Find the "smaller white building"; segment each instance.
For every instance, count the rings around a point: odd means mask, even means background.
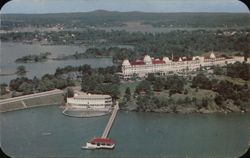
[[[74,93],[74,97],[68,98],[67,99],[67,104],[71,106],[76,108],[91,109],[97,110],[106,109],[110,109],[110,108],[112,105],[112,97],[110,95],[94,94],[86,93],[77,91],[77,92]]]

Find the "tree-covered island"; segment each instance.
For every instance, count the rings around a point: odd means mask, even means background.
[[[51,55],[51,53],[49,52],[44,52],[46,53],[41,53],[37,55],[32,55],[34,54],[27,55],[20,58],[17,58],[15,61],[15,62],[20,63],[26,63],[35,62],[33,63],[39,62],[43,62],[47,61],[49,55]]]

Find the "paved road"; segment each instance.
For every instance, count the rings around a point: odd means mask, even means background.
[[[107,125],[102,135],[102,138],[107,138],[108,135],[112,126],[114,121],[117,114],[118,109],[119,111],[119,106],[118,102],[117,102],[113,110],[112,115],[111,115]]]
[[[45,92],[37,93],[23,96],[11,98],[6,99],[2,100],[0,100],[0,105],[3,104],[15,102],[20,101],[22,101],[26,99],[30,99],[39,97],[51,95],[63,93],[63,91],[61,90],[55,89],[57,90],[53,90]]]

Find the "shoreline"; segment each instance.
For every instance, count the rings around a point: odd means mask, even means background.
[[[134,102],[131,102],[123,104],[123,106],[120,106],[120,110],[130,112],[128,111],[147,113],[160,113],[179,114],[215,114],[222,113],[220,114],[238,113],[245,114],[250,113],[250,107],[246,107],[243,109],[235,105],[227,105],[227,107],[224,107],[224,108],[217,105],[209,106],[205,108],[205,107],[200,108],[195,106],[191,104],[179,104],[164,106],[166,107],[150,108],[151,107],[145,108],[141,107],[137,104]]]
[[[218,111],[212,110],[202,110],[196,111],[198,110],[192,111],[185,111],[185,109],[181,111],[174,112],[172,111],[168,111],[166,110],[164,111],[160,109],[148,110],[149,111],[144,110],[144,111],[136,109],[132,109],[132,110],[126,107],[120,107],[120,110],[125,112],[129,112],[144,113],[157,113],[174,114],[179,114],[183,115],[182,114],[186,115],[191,114],[226,114],[235,113],[246,114],[250,114],[250,110],[242,111],[236,111],[216,110]]]
[[[0,73],[0,76],[9,76],[16,75],[16,73]]]
[[[175,114],[184,114],[184,115],[188,114],[186,115],[191,114],[225,114],[236,113],[240,114],[238,113],[245,114],[250,114],[250,112],[248,111],[241,112],[239,111],[233,111],[229,112],[223,111],[208,111],[204,112],[200,111],[194,112],[168,112],[152,111],[135,111],[135,112],[150,113],[160,113]]]
[[[250,114],[250,111],[233,111],[229,112],[225,111],[211,111],[207,110],[206,112],[199,111],[193,112],[185,112],[177,111],[179,112],[162,111],[156,111],[158,110],[150,111],[142,111],[135,109],[136,110],[132,110],[125,108],[120,108],[120,111],[127,112],[144,113],[153,113],[175,114],[180,115],[197,114],[230,114],[234,113],[241,114]],[[52,103],[50,104],[45,104],[33,105],[28,107],[24,107],[16,108],[9,110],[0,111],[0,113],[4,113],[18,111],[28,109],[40,107],[47,106],[58,106],[60,108],[64,108],[65,106],[59,103]]]

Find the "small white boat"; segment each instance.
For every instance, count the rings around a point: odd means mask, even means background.
[[[95,138],[91,140],[92,141],[86,143],[86,145],[81,147],[83,149],[113,149],[115,146],[115,144],[111,139],[107,138]]]
[[[50,132],[43,132],[42,135],[45,136],[53,134]]]

